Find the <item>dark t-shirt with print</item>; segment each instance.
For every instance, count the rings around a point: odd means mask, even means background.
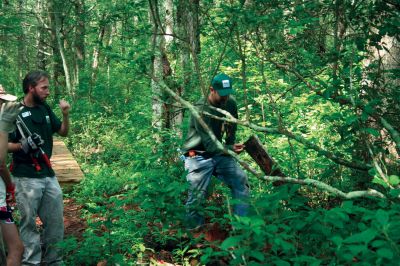
[[[41,147],[50,159],[52,154],[53,142],[53,134],[61,129],[61,122],[47,104],[42,105],[38,105],[34,107],[30,107],[24,106],[19,115],[31,132],[39,134],[44,141],[44,143]],[[22,150],[17,152],[13,153],[13,165],[12,174],[16,177],[46,177],[55,175],[54,171],[48,167],[42,157],[37,153],[33,155],[37,160],[40,166],[41,170],[37,171],[33,162],[31,154],[25,154]],[[16,131],[9,136],[11,142],[17,143],[21,141],[22,135],[17,128]],[[24,134],[27,136],[24,129]]]

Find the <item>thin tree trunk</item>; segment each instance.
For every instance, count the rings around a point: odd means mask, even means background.
[[[166,47],[167,47],[171,44],[173,40],[173,35],[172,37],[174,25],[173,10],[174,12],[173,5],[173,0],[165,0],[164,4],[165,18],[165,37]]]
[[[27,68],[29,68],[29,64],[27,56],[27,52],[26,47],[27,47],[25,39],[25,29],[21,23],[21,33],[18,37],[18,56],[19,76],[21,80],[25,74]],[[23,8],[24,4],[24,1],[20,0],[18,3],[18,13],[22,13]]]
[[[246,67],[247,69],[246,58],[245,50],[246,44],[246,37],[244,37],[244,43],[242,43],[241,39],[243,38],[240,36],[238,31],[237,30],[236,34],[240,59],[241,61],[241,67],[242,87],[245,107],[246,113],[246,120],[250,122],[250,114],[248,101],[247,84]]]
[[[67,61],[65,54],[60,32],[61,24],[60,26],[59,10],[56,8],[60,5],[53,0],[48,1],[48,10],[49,8],[51,26],[52,34],[54,56],[59,55],[61,60],[62,68],[64,72],[65,82],[68,94],[72,95],[72,88],[70,74]],[[62,94],[59,90],[59,86],[56,86],[55,91],[55,95],[56,99]],[[58,80],[58,73],[57,68],[55,73],[56,83]],[[59,63],[58,58],[56,57],[56,69]]]
[[[199,59],[200,49],[200,38],[199,15],[199,8],[200,10],[199,0],[190,0],[188,4],[187,15],[187,31],[189,39],[189,43],[190,51],[194,65],[195,72],[203,95],[208,95],[208,88],[204,84],[201,74],[201,69]]]
[[[163,79],[162,59],[162,55],[161,48],[163,45],[163,37],[159,33],[161,27],[159,19],[158,2],[157,0],[149,0],[150,16],[153,26],[152,51],[153,51],[152,66],[152,76],[158,79]],[[154,82],[152,78],[151,84],[152,94],[152,124],[153,128],[160,130],[163,125],[163,110],[161,100],[161,90],[158,83]],[[157,134],[155,134],[155,138],[157,142],[161,142],[161,137]]]
[[[178,94],[181,97],[187,93],[191,94],[191,89],[190,85],[192,81],[192,72],[193,70],[190,61],[190,47],[188,42],[189,38],[188,29],[188,1],[184,0],[179,0],[178,2],[176,18],[177,24],[177,31],[180,38],[179,42],[180,58],[180,63],[182,71],[183,79],[180,90]],[[183,120],[183,108],[179,115],[179,125]],[[180,102],[178,106],[181,106]]]
[[[340,88],[339,83],[338,70],[339,72],[339,61],[341,50],[343,37],[345,32],[345,26],[343,14],[343,0],[336,0],[335,3],[335,17],[334,42],[334,47],[335,56],[334,54],[333,73],[333,84],[335,88],[336,89]],[[336,90],[335,90],[335,95],[336,95],[340,92]]]
[[[62,75],[62,69],[63,71],[61,56],[59,50],[59,48],[57,42],[56,32],[57,30],[55,26],[55,20],[54,13],[52,9],[52,5],[50,2],[53,0],[49,0],[47,4],[48,14],[48,19],[50,24],[51,34],[51,39],[52,55],[54,64],[53,73],[53,81],[55,85],[55,91],[54,95],[56,100],[57,99],[61,96],[60,87],[63,87],[65,83],[64,82],[66,81],[61,79]]]
[[[62,43],[61,37],[59,32],[57,29],[56,34],[56,35],[58,47],[62,61],[63,68],[64,72],[66,85],[67,91],[69,95],[72,95],[73,90],[72,88],[70,74],[68,65],[64,50]],[[60,28],[59,27],[59,19],[57,13],[55,16],[56,25],[56,29]]]
[[[110,48],[112,44],[113,40],[113,36],[115,35],[116,29],[116,25],[112,24],[107,32],[108,32],[106,37],[105,40],[107,47]],[[106,55],[104,60],[107,67],[107,88],[110,89],[110,57],[107,55]]]
[[[102,45],[105,33],[105,25],[100,26],[100,30],[98,35],[97,44],[94,48],[93,50],[92,69],[91,79],[89,93],[89,99],[92,95],[92,92],[96,82],[97,76],[98,67],[99,63],[99,58]]]
[[[84,69],[85,63],[85,36],[86,32],[84,16],[85,9],[84,4],[85,4],[84,0],[76,0],[75,3],[75,13],[77,20],[75,31],[75,61],[74,59],[75,67],[74,71],[75,73],[74,86],[75,88],[79,87],[80,79],[80,69]]]
[[[37,32],[37,39],[36,37],[37,43],[37,58],[36,65],[38,69],[46,70],[46,55],[45,48],[46,46],[44,38],[45,26],[43,23]],[[41,15],[43,11],[42,2],[37,0],[35,8],[36,10],[37,16],[41,16]],[[39,20],[39,25],[41,24]]]

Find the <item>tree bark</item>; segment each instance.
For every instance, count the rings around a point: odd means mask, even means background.
[[[85,38],[86,32],[84,15],[85,9],[85,0],[78,0],[74,2],[75,6],[75,14],[77,19],[77,23],[75,29],[75,49],[74,66],[75,64],[74,71],[75,72],[74,79],[74,87],[77,88],[80,82],[80,70],[85,68]]]
[[[21,33],[18,37],[18,63],[19,75],[20,79],[22,79],[26,73],[25,74],[26,71],[29,67],[29,63],[27,55],[27,47],[25,37],[25,30],[24,26],[20,23],[21,29]],[[24,2],[25,1],[21,0],[18,3],[18,13],[22,13]]]
[[[46,70],[47,61],[46,58],[46,53],[45,48],[46,50],[45,38],[45,34],[44,36],[45,30],[45,25],[42,24],[44,23],[40,23],[40,21],[44,18],[38,19],[39,21],[39,30],[37,32],[37,39],[36,37],[37,43],[37,57],[36,64],[37,68],[42,70]],[[35,8],[36,10],[37,16],[42,16],[43,8],[43,4],[41,1],[37,1],[36,4]]]
[[[51,27],[51,35],[53,51],[54,61],[55,59],[54,76],[54,82],[56,83],[55,90],[55,98],[58,99],[61,94],[60,87],[63,87],[59,79],[63,70],[64,73],[64,80],[67,93],[71,95],[73,90],[72,88],[70,74],[68,64],[64,50],[62,40],[60,35],[61,25],[60,19],[59,15],[60,11],[58,8],[60,4],[54,0],[49,0],[47,4],[48,4],[49,15],[49,19]]]
[[[108,27],[107,33],[105,39],[105,41],[107,48],[111,48],[112,42],[113,42],[113,38],[116,32],[116,25],[112,24]],[[107,67],[107,89],[110,89],[110,78],[111,80],[110,73],[110,62],[111,62],[110,58],[108,54],[106,54],[104,59],[106,67]]]
[[[164,42],[164,39],[160,32],[163,32],[161,23],[159,15],[159,8],[157,0],[149,0],[150,16],[151,21],[153,25],[152,48],[152,76],[158,79],[163,79],[163,71],[162,58]],[[161,104],[162,95],[161,90],[158,84],[151,79],[152,99],[152,126],[157,130],[162,129],[163,125],[163,117],[164,119],[163,111],[162,102]],[[161,142],[161,137],[155,134],[156,141]]]
[[[104,14],[102,18],[100,21],[100,27],[97,40],[97,44],[93,49],[92,69],[89,92],[88,94],[90,99],[96,82],[99,63],[99,61],[100,53],[104,38],[106,25],[103,21],[104,17]]]

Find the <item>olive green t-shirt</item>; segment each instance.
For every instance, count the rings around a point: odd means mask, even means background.
[[[213,141],[194,116],[191,116],[188,132],[184,144],[182,148],[183,152],[187,152],[189,150],[205,151],[209,154],[218,154],[222,152]],[[212,131],[218,140],[222,142],[223,137],[225,134],[225,139],[224,143],[227,148],[230,148],[235,142],[236,136],[237,124],[229,123],[211,117],[204,114],[202,114],[202,118],[204,121]],[[230,113],[233,117],[238,118],[237,104],[233,96],[230,96],[226,103],[214,107],[222,109]],[[210,108],[210,104],[206,98],[201,98],[195,105],[200,109],[200,113],[206,112],[219,117],[224,117],[224,115],[214,109]]]
[[[19,115],[31,132],[39,134],[44,141],[44,143],[41,147],[50,159],[52,154],[53,142],[53,134],[61,128],[61,122],[47,104],[39,105],[31,107],[24,106]],[[25,154],[23,150],[13,153],[13,165],[12,174],[16,177],[47,177],[55,175],[54,171],[48,167],[39,153],[34,155],[40,166],[41,170],[37,171],[32,159],[31,154]],[[22,136],[18,129],[9,135],[10,142],[16,143],[21,141]],[[24,135],[28,136],[24,129]]]

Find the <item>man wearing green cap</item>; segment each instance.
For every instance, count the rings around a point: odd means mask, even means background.
[[[188,172],[187,179],[190,186],[186,204],[187,216],[187,224],[189,228],[195,228],[205,223],[201,208],[213,175],[228,185],[231,190],[232,196],[236,201],[233,210],[236,215],[243,216],[247,214],[248,207],[247,200],[249,196],[249,188],[246,174],[243,171],[232,157],[224,153],[210,137],[196,118],[192,115],[190,119],[190,124],[187,136],[182,149],[185,155],[185,168]],[[213,78],[208,96],[199,100],[195,105],[201,110],[202,118],[219,141],[222,142],[223,136],[225,135],[224,143],[225,147],[239,153],[243,151],[244,145],[240,144],[235,144],[237,125],[213,118],[203,113],[209,113],[215,116],[221,117],[225,116],[211,107],[215,107],[226,111],[236,118],[238,117],[236,100],[231,95],[233,91],[231,78],[225,74],[221,73]]]

